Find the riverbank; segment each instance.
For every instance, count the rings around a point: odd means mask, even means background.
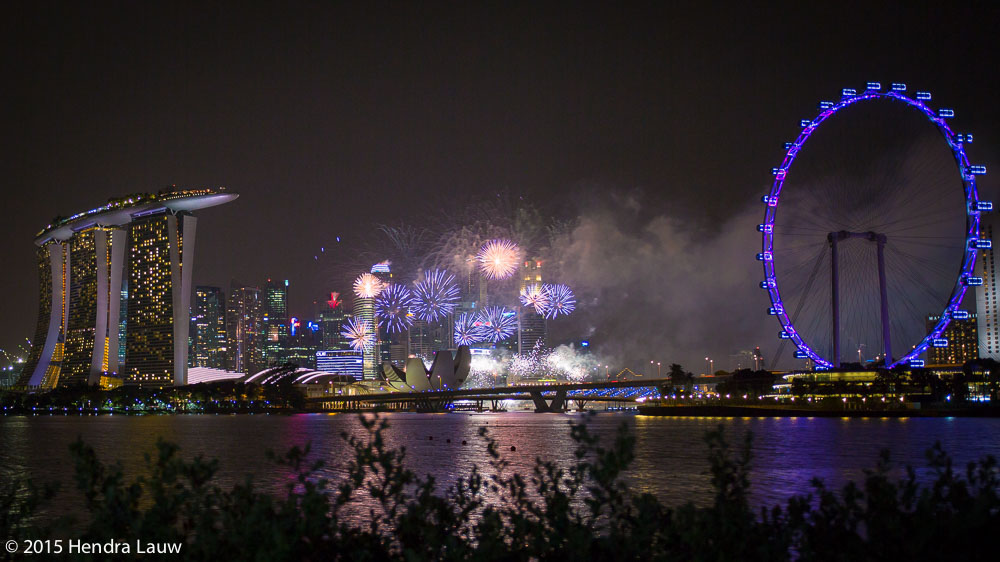
[[[960,408],[935,408],[877,409],[856,409],[806,408],[799,406],[710,405],[639,405],[637,414],[650,416],[715,417],[813,417],[868,418],[951,417],[1000,417],[1000,407],[990,406],[972,406]]]

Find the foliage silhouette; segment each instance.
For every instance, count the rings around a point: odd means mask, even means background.
[[[748,434],[739,447],[729,446],[721,426],[706,435],[713,500],[708,506],[665,506],[654,495],[633,493],[623,477],[634,458],[635,437],[623,424],[610,446],[604,448],[583,422],[569,424],[576,449],[568,466],[537,458],[531,474],[515,474],[485,427],[479,430],[491,459],[488,471],[478,467],[441,492],[432,476],[421,477],[406,468],[406,450],[389,448],[384,437],[389,424],[384,418],[362,417],[362,435],[342,435],[353,454],[344,478],[334,483],[320,476],[324,462],[309,460],[311,450],[296,447],[272,460],[296,475],[281,498],[259,491],[249,479],[223,491],[214,481],[218,462],[200,457],[184,461],[175,445],[161,441],[147,459],[149,474],[127,482],[119,464],[103,464],[91,447],[78,440],[71,447],[78,489],[82,492],[89,518],[73,531],[65,519],[43,524],[37,510],[52,496],[52,489],[11,482],[2,489],[0,529],[7,538],[75,537],[85,541],[182,542],[183,559],[284,560],[784,560],[888,560],[993,559],[988,534],[1000,524],[1000,479],[996,460],[989,456],[958,472],[938,443],[927,453],[933,479],[923,484],[909,466],[901,480],[892,481],[887,451],[860,484],[850,483],[837,493],[815,480],[813,494],[791,497],[786,504],[755,512],[749,500],[752,437]]]

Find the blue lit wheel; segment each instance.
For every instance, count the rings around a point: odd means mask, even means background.
[[[793,345],[795,358],[809,361],[817,369],[831,368],[850,362],[918,366],[927,347],[948,345],[941,336],[951,319],[969,316],[960,306],[968,288],[983,282],[973,274],[977,249],[990,246],[990,240],[979,240],[979,213],[993,208],[991,203],[978,201],[975,176],[985,173],[985,167],[970,164],[963,148],[972,141],[972,135],[953,133],[946,120],[954,116],[953,110],[928,108],[930,93],[920,92],[908,98],[905,85],[895,83],[886,91],[877,83],[869,83],[863,92],[845,88],[838,102],[821,102],[818,116],[801,122],[802,130],[794,142],[788,143],[782,164],[772,170],[775,180],[765,202],[760,259],[765,275],[761,285],[772,301],[769,311],[781,324],[780,338]]]

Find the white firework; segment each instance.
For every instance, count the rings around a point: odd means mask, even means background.
[[[384,286],[383,282],[376,276],[370,273],[362,273],[355,281],[353,287],[356,295],[361,298],[371,299],[376,297],[383,290]]]

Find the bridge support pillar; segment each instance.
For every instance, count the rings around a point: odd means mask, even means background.
[[[558,390],[551,402],[547,402],[541,391],[533,391],[529,393],[534,404],[536,413],[556,412],[560,412],[565,409],[566,397],[566,390]]]

